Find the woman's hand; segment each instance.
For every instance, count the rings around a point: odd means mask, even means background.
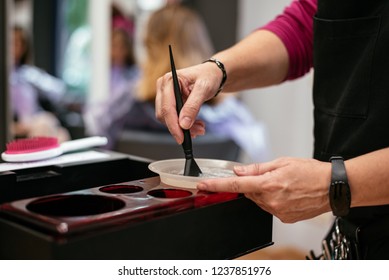
[[[281,158],[267,163],[259,163],[243,166],[235,166],[235,172],[237,177],[212,179],[203,181],[198,185],[198,189],[213,192],[225,192],[244,193],[246,197],[250,199],[263,209],[279,218],[282,222],[291,223],[315,217],[331,210],[329,203],[328,192],[331,174],[331,167],[330,163],[321,162],[313,159],[285,158]]]
[[[213,98],[218,89],[222,77],[220,69],[214,63],[204,63],[177,71],[177,73],[181,88],[181,92],[183,96],[184,104],[179,116],[177,116],[176,105],[174,94],[173,84],[171,72],[166,74],[157,80],[156,111],[156,117],[167,126],[170,132],[179,144],[183,142],[183,134],[182,129],[190,129],[193,137],[205,134],[205,127],[203,122],[196,120],[199,111],[202,104],[209,99]]]

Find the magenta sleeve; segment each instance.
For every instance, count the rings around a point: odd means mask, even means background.
[[[284,10],[283,14],[279,15],[272,21],[259,29],[262,29],[270,31],[277,35],[283,42],[288,52],[290,65],[288,75],[286,79],[291,80],[300,77],[309,72],[313,64],[313,16],[315,15],[317,7],[317,0],[295,0]]]

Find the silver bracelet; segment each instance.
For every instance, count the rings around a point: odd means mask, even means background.
[[[222,90],[227,79],[227,74],[223,63],[217,59],[213,58],[211,58],[209,59],[204,61],[203,63],[207,62],[211,62],[215,63],[222,72],[223,75],[222,80],[220,84],[219,88],[216,93],[214,97],[216,97]]]

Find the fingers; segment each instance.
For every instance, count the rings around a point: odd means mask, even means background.
[[[239,176],[250,176],[260,175],[272,170],[269,165],[257,163],[254,164],[237,166],[234,166],[234,172]]]
[[[216,69],[208,65],[201,64],[188,68],[182,69],[177,71],[178,78],[180,83],[181,91],[185,102],[181,110],[179,117],[177,115],[172,76],[170,72],[166,74],[157,80],[157,91],[155,104],[156,106],[156,115],[157,119],[166,124],[169,131],[179,144],[183,142],[183,134],[182,129],[190,129],[193,136],[204,134],[205,130],[196,120],[196,118],[203,103],[207,100],[213,97],[217,89],[218,84],[216,81],[218,76],[210,74]],[[208,73],[203,70],[208,68]]]
[[[181,128],[178,123],[178,117],[176,109],[176,102],[175,102],[173,85],[171,73],[167,73],[162,77],[157,80],[157,91],[156,98],[155,102],[156,114],[157,119],[166,124],[167,128],[178,144],[181,144],[183,141],[183,133]]]
[[[191,128],[196,118],[203,103],[207,100],[207,96],[205,94],[209,92],[209,87],[207,82],[203,80],[197,80],[190,92],[187,92],[191,89],[188,87],[183,87],[183,91],[188,97],[181,110],[179,118],[179,124],[183,129],[187,129]]]
[[[237,177],[221,178],[205,180],[200,182],[197,186],[198,190],[213,192],[220,192],[241,193],[246,193],[257,192],[258,190],[256,187],[260,178],[252,176],[247,176],[245,177]]]
[[[225,178],[219,178],[201,181],[198,185],[198,189],[205,191],[218,192],[249,193],[258,193],[259,190],[270,182],[275,180],[273,179],[271,172],[287,164],[287,160],[282,159],[278,160],[280,159],[265,163],[258,163],[247,165],[239,165],[234,167],[234,171],[239,176],[235,177]]]
[[[235,166],[234,168],[234,172],[239,176],[252,176],[265,174],[266,172],[270,172],[287,164],[288,164],[287,158],[281,158],[276,160],[264,163],[256,163],[248,165],[243,165]]]
[[[197,119],[191,128],[190,131],[192,138],[194,138],[199,135],[204,135],[205,133],[205,125],[203,121],[198,120]]]
[[[155,102],[156,106],[156,116],[161,122],[165,123],[169,131],[179,145],[183,142],[183,135],[182,128],[188,129],[190,128],[192,137],[205,134],[205,125],[203,121],[190,119],[189,123],[185,123],[186,118],[181,115],[181,119],[184,118],[184,122],[185,126],[183,128],[179,125],[177,113],[176,108],[176,103],[175,98],[173,93],[174,91],[173,86],[172,77],[171,73],[167,73],[162,77],[157,80],[157,93]],[[202,103],[198,103],[194,108],[192,104],[198,102],[193,98],[189,98],[180,112],[187,111],[193,112],[190,114],[191,118],[196,118],[197,113]],[[186,91],[191,90],[187,89]]]

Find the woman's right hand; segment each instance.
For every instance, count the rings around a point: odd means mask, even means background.
[[[167,73],[157,80],[157,90],[155,108],[156,106],[156,116],[161,122],[165,123],[171,134],[180,145],[183,141],[183,134],[182,129],[190,129],[192,137],[205,134],[205,126],[203,122],[196,119],[201,106],[204,102],[214,97],[220,85],[222,78],[222,73],[215,63],[204,63],[187,68],[182,69],[177,71],[177,75],[179,80],[184,103],[179,116],[177,115],[172,76],[171,72]]]

